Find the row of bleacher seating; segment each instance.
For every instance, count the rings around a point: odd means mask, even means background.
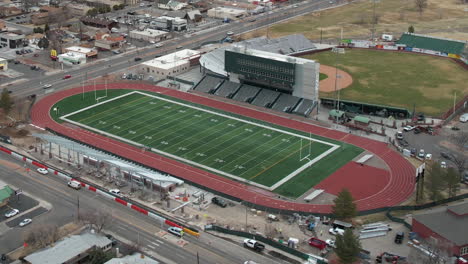
[[[242,102],[250,103],[254,105],[273,109],[274,110],[308,116],[317,105],[315,101],[301,98],[267,89],[263,89],[252,85],[235,83],[225,79],[209,75],[207,75],[192,89],[199,91],[227,98]]]
[[[274,91],[266,89],[262,89],[252,102],[253,105],[261,106],[263,107],[272,108],[272,107],[281,93]]]
[[[249,85],[242,85],[238,92],[235,95],[232,99],[243,102],[251,103],[255,98],[258,94],[260,92],[261,88],[256,87]]]

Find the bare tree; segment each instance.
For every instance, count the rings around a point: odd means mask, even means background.
[[[98,233],[102,231],[104,227],[110,224],[112,220],[112,215],[107,212],[103,212],[99,211],[97,212],[85,211],[87,212],[80,213],[79,219],[84,223],[88,225],[92,228]]]
[[[42,248],[47,246],[57,241],[60,237],[59,228],[55,225],[36,225],[31,229],[23,235],[24,241],[31,246],[37,248]]]
[[[457,194],[460,189],[460,176],[454,168],[448,168],[448,169],[444,178],[446,184],[448,195],[449,197],[453,197]]]
[[[424,10],[427,6],[427,0],[415,0],[415,4],[418,11],[420,15],[421,16]]]
[[[459,174],[462,175],[464,171],[468,164],[468,154],[465,150],[465,146],[468,145],[468,132],[466,131],[460,131],[450,136],[450,140],[454,145],[456,148],[456,152],[452,152],[451,155],[451,160],[455,165],[457,168]]]

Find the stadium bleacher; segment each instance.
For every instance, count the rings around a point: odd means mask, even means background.
[[[255,98],[258,93],[261,89],[260,88],[249,85],[242,85],[238,92],[235,95],[232,99],[238,101],[251,103]]]
[[[228,98],[232,98],[235,95],[239,88],[240,84],[238,83],[231,82],[226,80],[216,91],[214,94],[220,96]]]
[[[281,93],[270,90],[266,89],[262,89],[255,99],[252,102],[253,105],[264,107],[271,108],[272,106],[276,101],[280,94]]]
[[[399,44],[403,44],[409,47],[422,49],[436,51],[451,54],[461,55],[465,47],[466,43],[461,41],[434,37],[416,34],[408,33],[404,33],[401,37],[396,43]]]
[[[214,77],[209,75],[206,75],[197,85],[194,89],[198,91],[204,92],[207,93],[214,93],[214,92],[223,81],[223,79]]]
[[[276,102],[273,106],[272,109],[279,111],[288,112],[292,112],[299,102],[301,98],[297,97],[287,94],[281,94],[277,101]]]
[[[316,102],[312,100],[308,99],[304,99],[297,105],[296,109],[293,110],[293,113],[299,114],[305,116],[309,115],[316,105]]]

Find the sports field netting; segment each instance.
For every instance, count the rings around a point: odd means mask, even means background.
[[[307,136],[299,133],[262,123],[258,123],[245,119],[178,101],[169,99],[162,96],[134,91],[81,109],[61,117],[61,119],[116,139],[145,148],[160,154],[198,167],[217,174],[248,182],[254,185],[273,190],[300,174],[338,149],[339,145]]]

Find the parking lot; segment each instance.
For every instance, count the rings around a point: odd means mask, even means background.
[[[3,222],[13,218],[19,218],[23,219],[22,213],[33,208],[39,204],[39,202],[32,198],[24,194],[20,194],[20,195],[11,197],[9,203],[5,206],[1,208],[0,209],[0,222]],[[4,215],[13,208],[19,210],[19,212],[16,216],[8,218]],[[7,225],[11,227],[8,223],[7,221]],[[18,217],[19,214],[22,217]]]

